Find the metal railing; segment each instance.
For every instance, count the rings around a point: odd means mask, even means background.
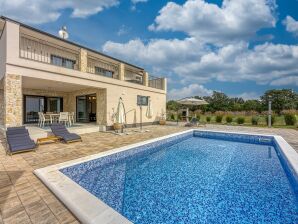
[[[116,79],[119,79],[119,65],[105,61],[101,59],[88,57],[87,66],[87,72],[90,73],[99,75]]]
[[[78,70],[79,68],[78,61],[79,63],[79,52],[73,50],[66,47],[64,47],[50,43],[46,41],[35,38],[30,36],[22,35],[20,38],[20,57],[23,58],[40,62],[44,63],[53,64],[59,67],[58,63],[54,64],[53,60],[53,56],[55,57],[59,57],[74,62],[74,65],[72,69]]]
[[[162,90],[163,88],[163,79],[161,78],[150,75],[148,77],[148,86],[153,88],[160,89]]]
[[[125,69],[125,74],[124,79],[125,81],[137,84],[143,85],[143,75],[138,71],[127,69]]]

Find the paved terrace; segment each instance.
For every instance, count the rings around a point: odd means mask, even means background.
[[[122,146],[173,133],[184,130],[184,127],[172,126],[153,126],[145,128],[151,130],[149,133],[136,133],[129,135],[119,136],[109,133],[92,133],[82,135],[83,143],[61,144],[63,143],[45,145],[39,146],[37,152],[31,152],[13,155],[14,156],[6,156],[3,145],[0,145],[0,223],[23,223],[48,223],[52,224],[57,223],[79,223],[76,219],[67,209],[39,180],[32,172],[36,169],[74,159],[101,152]],[[209,125],[202,129],[225,130],[240,132],[251,132],[267,134],[275,134],[283,136],[295,149],[298,153],[298,132],[290,129],[275,129],[257,128],[214,125]]]

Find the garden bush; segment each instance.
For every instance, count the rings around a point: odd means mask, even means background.
[[[171,113],[170,120],[174,121],[175,120],[175,116],[176,115],[172,114]]]
[[[245,118],[243,117],[238,117],[237,119],[237,123],[240,124],[244,124]]]
[[[218,123],[222,123],[223,115],[216,115],[216,122]]]
[[[227,123],[231,123],[233,119],[232,116],[228,115],[227,117],[226,115],[226,121]]]
[[[200,115],[198,114],[196,114],[197,121],[200,121]]]
[[[296,116],[295,115],[290,113],[286,113],[285,115],[284,113],[284,118],[286,125],[295,125],[296,121]]]
[[[258,125],[259,119],[259,117],[257,116],[253,116],[251,120],[252,125]]]
[[[210,122],[211,121],[211,117],[209,116],[207,116],[206,119],[207,122]]]

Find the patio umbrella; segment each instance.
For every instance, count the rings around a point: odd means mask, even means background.
[[[178,103],[184,105],[195,106],[202,105],[206,105],[209,103],[204,100],[198,99],[191,97],[186,97],[188,98],[184,98],[176,101]],[[178,123],[178,116],[177,118],[177,125]],[[187,109],[187,115],[188,113],[188,107]],[[188,121],[188,116],[187,118],[187,123]]]
[[[125,113],[125,107],[122,99],[120,96],[117,109],[116,114],[116,123],[123,124],[126,122]]]
[[[184,98],[182,99],[176,101],[176,102],[183,105],[190,105],[194,106],[199,105],[207,105],[208,103],[204,100],[193,98]]]
[[[151,118],[153,117],[153,112],[151,100],[149,98],[149,100],[146,113],[146,117],[150,119]]]

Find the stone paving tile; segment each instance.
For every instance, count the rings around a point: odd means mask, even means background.
[[[184,130],[187,128],[176,126],[151,126],[144,129],[150,129],[150,132],[142,133],[138,133],[128,130],[133,134],[129,135],[120,136],[109,133],[92,133],[82,135],[83,142],[79,143],[65,144],[61,143],[45,145],[40,146],[36,152],[30,152],[8,156],[6,154],[3,145],[3,137],[0,136],[0,223],[17,224],[21,223],[52,224],[58,223],[77,224],[79,223],[73,215],[51,192],[33,173],[33,170],[55,164],[90,155],[153,138],[158,137]],[[274,129],[230,126],[220,125],[209,125],[204,129],[243,132],[251,132],[267,134],[275,134],[283,136],[298,152],[298,132],[290,129]]]

